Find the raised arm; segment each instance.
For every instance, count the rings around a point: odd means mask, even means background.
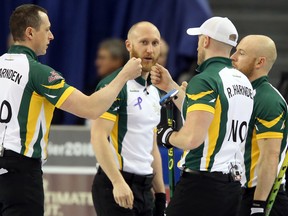
[[[187,114],[186,120],[183,126],[179,132],[173,132],[170,137],[169,141],[172,145],[182,149],[185,150],[189,150],[194,149],[200,146],[204,141],[207,134],[209,128],[214,116],[212,113],[205,111],[200,111],[196,110],[188,113]]]
[[[115,100],[120,91],[128,80],[133,79],[141,75],[142,68],[141,63],[141,59],[131,58],[126,64],[116,78],[108,85],[90,96],[87,96],[78,90],[76,88],[71,94],[63,103],[59,108],[63,110],[71,113],[80,117],[93,119],[97,118],[109,108]]]
[[[150,71],[151,76],[151,80],[153,84],[154,85],[158,88],[166,92],[168,92],[172,90],[173,89],[177,89],[179,90],[178,97],[177,99],[173,99],[174,104],[175,104],[180,111],[181,111],[182,107],[183,99],[184,101],[185,93],[186,83],[180,86],[173,80],[167,69],[162,66],[158,64],[157,63],[154,67],[153,65],[151,72]]]

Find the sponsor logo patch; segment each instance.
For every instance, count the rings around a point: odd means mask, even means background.
[[[60,74],[55,71],[51,71],[50,74],[51,74],[48,78],[48,82],[50,83],[56,80],[63,79],[64,79]]]

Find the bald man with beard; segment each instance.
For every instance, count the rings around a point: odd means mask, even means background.
[[[250,35],[242,39],[237,47],[235,52],[231,57],[233,66],[245,74],[251,82],[255,92],[253,112],[249,125],[249,129],[245,146],[243,145],[245,170],[243,179],[244,189],[241,207],[240,216],[244,216],[251,215],[256,216],[265,215],[265,206],[277,174],[283,162],[287,146],[287,105],[285,101],[278,91],[268,82],[268,75],[277,57],[277,53],[275,44],[271,38],[263,35]],[[284,190],[284,181],[281,186],[271,212],[270,216],[284,216],[288,215],[288,199]]]
[[[156,127],[160,120],[160,116],[159,93],[156,87],[152,86],[148,76],[152,66],[156,64],[160,54],[160,34],[158,29],[150,22],[139,22],[132,26],[128,33],[128,37],[126,41],[126,47],[129,52],[131,58],[136,57],[142,59],[142,76],[128,82],[125,85],[114,103],[106,113],[92,123],[91,134],[91,140],[99,165],[98,171],[95,177],[92,189],[93,201],[98,216],[152,216],[154,204],[151,188],[155,191],[155,216],[164,216],[164,212],[166,200],[165,189],[162,173],[162,167],[161,158],[156,140]],[[121,69],[121,68],[99,82],[96,90],[100,89],[112,81]]]

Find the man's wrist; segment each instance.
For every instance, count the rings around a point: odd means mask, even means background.
[[[155,206],[153,212],[153,216],[164,216],[164,212],[166,207],[166,194],[164,193],[155,193]]]
[[[169,141],[170,138],[173,132],[174,132],[172,128],[168,128],[164,133],[162,139],[162,143],[164,147],[168,148],[168,149],[173,147],[173,146]]]
[[[257,200],[253,200],[253,202],[251,208],[251,215],[256,216],[264,215],[265,214],[266,202],[266,201]]]
[[[163,192],[158,192],[156,193],[155,194],[155,199],[165,200],[166,202],[166,194]]]
[[[119,173],[115,175],[114,176],[112,179],[109,178],[113,186],[113,187],[119,185],[126,183],[126,182],[121,173],[119,172],[121,171],[118,171]]]
[[[169,140],[171,136],[174,131],[172,130],[173,131],[169,131],[166,137],[166,142],[165,142],[167,146],[167,149],[169,147],[170,148],[174,146],[170,143],[170,141]]]
[[[123,68],[117,76],[120,82],[127,82],[129,79],[129,75],[125,72],[125,68]]]
[[[168,85],[166,89],[163,89],[163,91],[165,91],[167,93],[174,89],[178,89],[179,87],[179,86],[176,82],[172,81],[168,84]]]

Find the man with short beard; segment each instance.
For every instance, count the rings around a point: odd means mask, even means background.
[[[131,27],[128,33],[128,38],[126,41],[126,47],[130,54],[130,58],[136,57],[142,59],[142,76],[134,80],[128,81],[109,110],[98,119],[93,121],[91,131],[91,140],[99,166],[93,184],[92,191],[94,206],[98,216],[113,216],[140,215],[151,216],[153,208],[153,196],[151,191],[152,185],[155,192],[155,215],[163,216],[166,201],[165,190],[162,174],[162,167],[160,154],[156,141],[155,129],[160,120],[159,92],[151,83],[148,75],[153,65],[155,65],[160,54],[160,34],[158,30],[152,23],[146,22],[139,22]],[[121,69],[119,69],[101,81],[97,86],[96,91],[100,89],[112,81]]]
[[[246,215],[260,216],[265,214],[265,208],[269,194],[271,190],[277,174],[283,162],[287,146],[287,105],[285,101],[278,91],[268,82],[268,74],[272,67],[277,57],[277,53],[275,44],[271,38],[263,35],[249,35],[242,39],[237,47],[236,51],[231,57],[233,66],[245,74],[251,82],[255,92],[253,113],[249,124],[249,128],[244,150],[245,173],[243,181],[245,184],[241,207],[240,216],[248,216]],[[283,180],[278,193],[270,215],[273,216],[284,216],[288,215],[288,200],[284,188],[284,182]]]

